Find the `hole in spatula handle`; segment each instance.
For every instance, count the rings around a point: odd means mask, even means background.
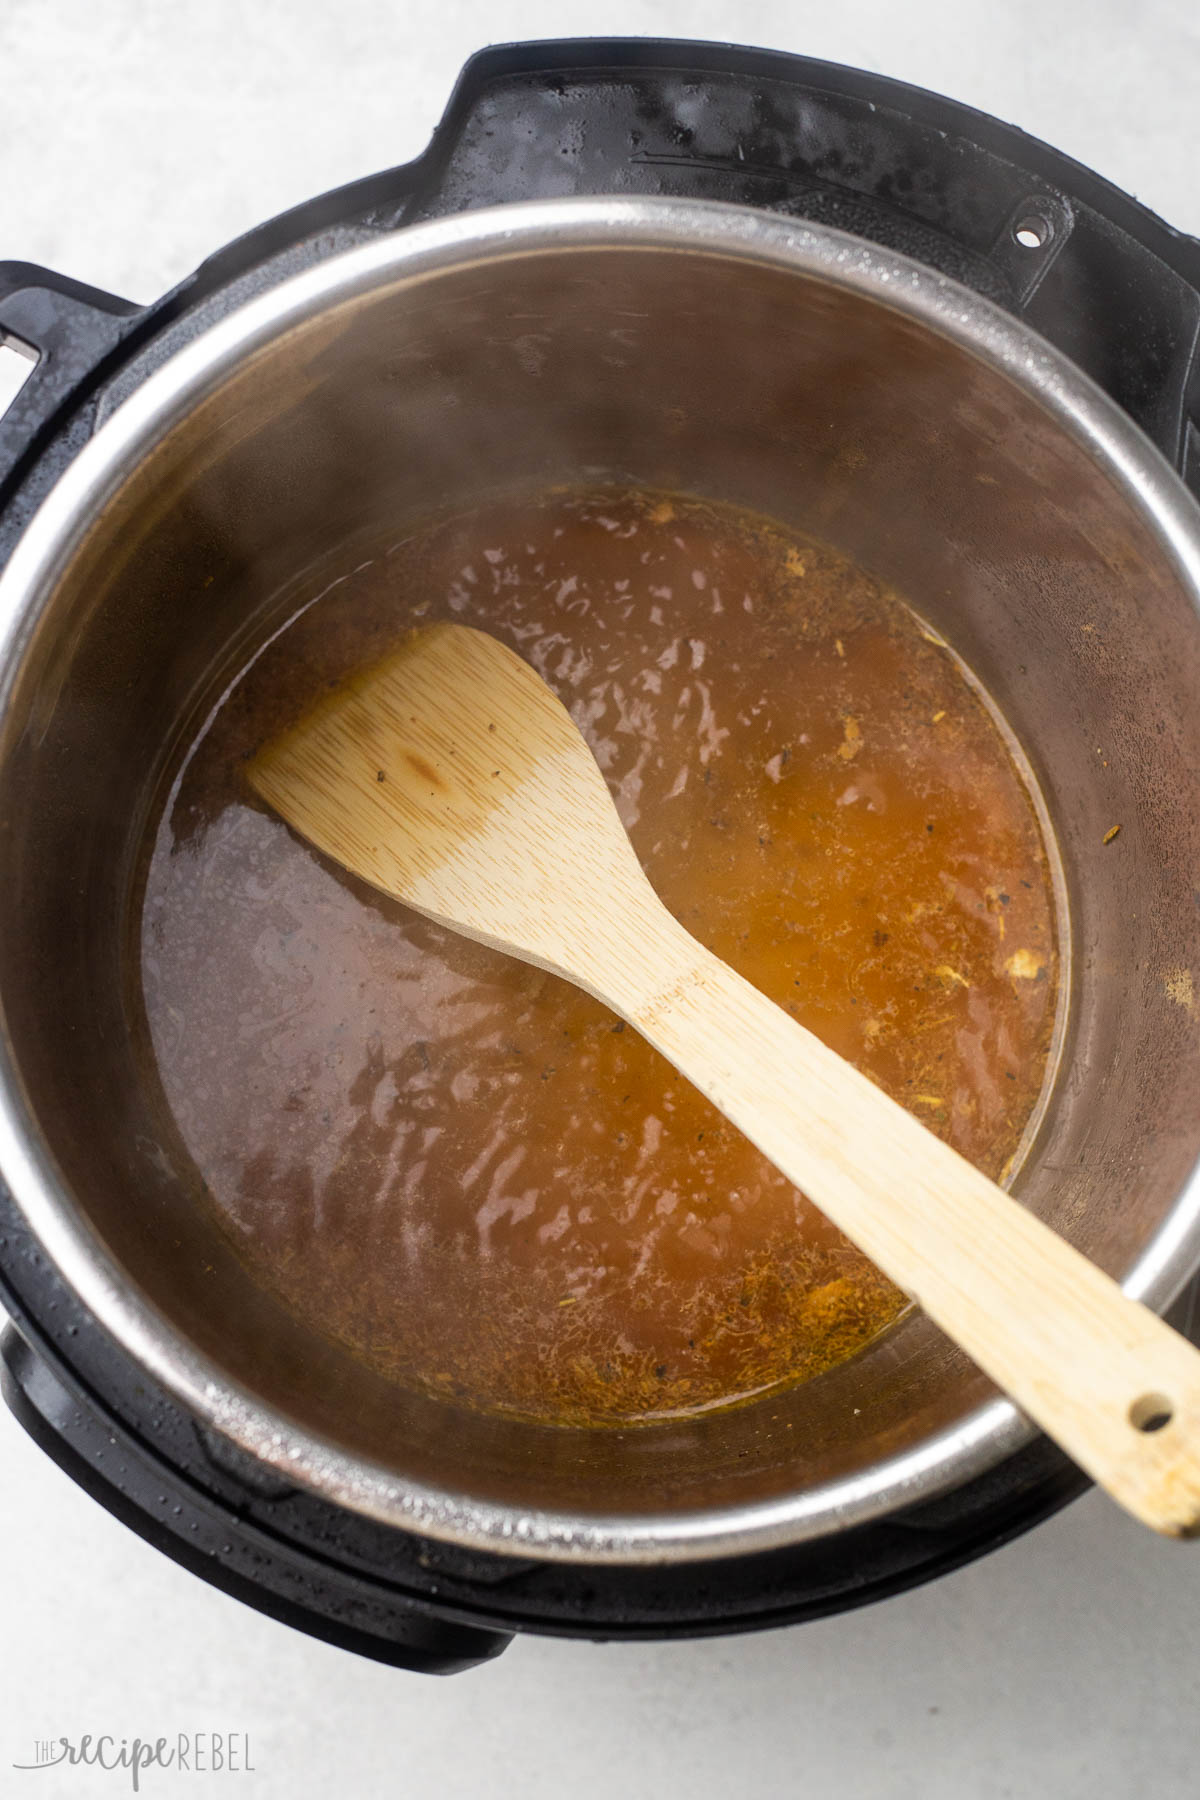
[[[1139,1432],[1148,1433],[1159,1431],[1171,1422],[1174,1410],[1171,1402],[1163,1394],[1149,1393],[1141,1396],[1131,1403],[1128,1414],[1130,1422]]]

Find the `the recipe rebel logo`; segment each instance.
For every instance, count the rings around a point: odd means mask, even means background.
[[[85,1734],[73,1739],[63,1736],[35,1741],[33,1760],[12,1763],[14,1770],[33,1772],[55,1767],[92,1767],[111,1772],[125,1772],[134,1793],[141,1792],[141,1776],[152,1770],[171,1770],[184,1773],[235,1774],[256,1772],[248,1733],[196,1732],[148,1739]]]

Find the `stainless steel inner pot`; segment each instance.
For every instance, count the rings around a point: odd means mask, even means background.
[[[908,1316],[854,1360],[791,1393],[684,1423],[588,1433],[479,1417],[394,1387],[295,1321],[254,1285],[196,1199],[198,1180],[134,1051],[139,1006],[129,949],[136,846],[156,780],[207,680],[300,573],[345,546],[516,484],[605,477],[714,495],[795,522],[895,584],[982,677],[1026,749],[1054,821],[1068,886],[1073,950],[1068,1026],[1057,1087],[1018,1194],[1138,1296],[1165,1305],[1200,1256],[1200,1037],[1194,993],[1200,933],[1200,512],[1155,450],[1083,375],[1017,323],[942,276],[836,232],[709,203],[601,199],[531,204],[419,227],[326,262],[230,316],[149,379],[102,429],[49,498],[0,581],[0,1010],[0,1168],[48,1253],[108,1331],[200,1416],[248,1450],[340,1503],[440,1538],[528,1555],[613,1561],[701,1558],[819,1537],[960,1483],[1019,1447],[1030,1428],[921,1316]]]

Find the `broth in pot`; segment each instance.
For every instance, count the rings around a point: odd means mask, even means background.
[[[1033,1135],[1052,1076],[1060,1000],[1054,851],[1030,773],[1002,720],[964,664],[907,601],[834,552],[761,517],[681,496],[608,489],[564,489],[501,501],[419,529],[289,600],[211,699],[163,794],[144,885],[140,961],[150,1048],[168,1104],[223,1227],[255,1275],[303,1318],[397,1381],[482,1409],[564,1424],[627,1424],[728,1405],[816,1375],[859,1350],[903,1310],[905,1298],[637,1034],[568,983],[449,933],[358,882],[301,842],[249,792],[243,767],[256,748],[348,672],[392,648],[414,624],[449,618],[490,631],[520,652],[563,698],[593,748],[651,883],[692,933],[994,1178],[1013,1171]]]

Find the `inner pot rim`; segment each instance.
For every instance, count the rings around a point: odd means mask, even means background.
[[[614,249],[690,254],[768,265],[857,293],[912,319],[1009,378],[1081,446],[1153,530],[1200,612],[1200,509],[1158,450],[1088,377],[1017,320],[944,275],[844,233],[721,203],[599,197],[526,203],[423,224],[327,260],[236,310],[164,364],[100,428],[43,503],[0,579],[0,723],[8,709],[24,651],[56,587],[93,524],[136,464],[246,359],[333,306],[370,293],[416,286],[464,265],[478,267],[531,256]],[[0,1015],[0,1171],[47,1257],[108,1333],[191,1412],[255,1457],[336,1503],[404,1529],[472,1548],[555,1560],[622,1564],[684,1562],[782,1547],[824,1536],[943,1493],[986,1471],[1030,1441],[1036,1431],[1008,1400],[998,1397],[908,1452],[885,1459],[866,1472],[782,1500],[672,1514],[572,1514],[511,1508],[400,1479],[385,1465],[353,1455],[263,1403],[195,1348],[119,1268],[75,1203],[28,1108],[9,1038]],[[1126,1293],[1162,1311],[1200,1262],[1200,1164],[1122,1282]]]

